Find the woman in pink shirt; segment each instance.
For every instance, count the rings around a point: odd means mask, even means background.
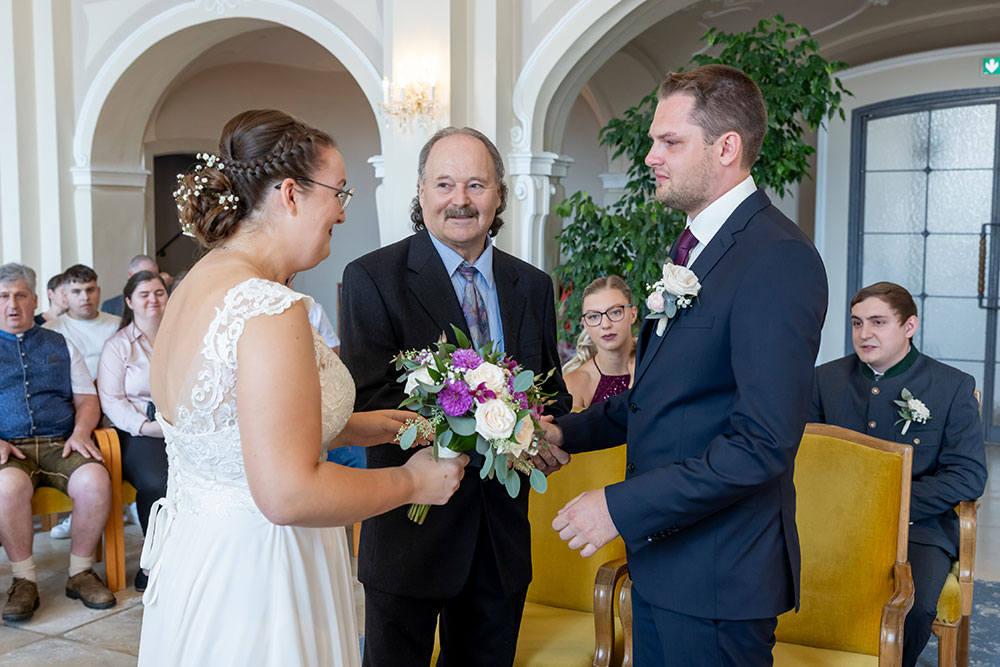
[[[151,402],[149,369],[153,346],[167,300],[167,291],[163,280],[157,273],[141,271],[130,277],[123,290],[125,306],[119,330],[106,341],[100,360],[97,381],[102,410],[117,429],[122,448],[123,477],[137,489],[137,505],[142,531],[146,533],[150,509],[156,500],[166,495],[167,477],[167,460],[161,427],[155,420],[155,409]],[[141,570],[136,575],[136,590],[145,590],[146,576]]]

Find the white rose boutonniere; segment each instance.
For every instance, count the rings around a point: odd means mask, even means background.
[[[651,291],[647,298],[646,303],[650,311],[646,318],[658,320],[655,334],[662,336],[668,320],[676,315],[678,309],[690,307],[701,291],[701,285],[696,274],[688,268],[675,264],[668,258],[664,264],[662,278],[654,284],[647,286]]]
[[[894,400],[894,403],[900,407],[898,414],[900,418],[893,425],[903,422],[901,434],[905,435],[909,427],[912,422],[925,423],[932,417],[930,411],[923,402],[913,396],[909,390],[904,387],[901,392],[901,400]]]

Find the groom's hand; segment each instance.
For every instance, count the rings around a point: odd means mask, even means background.
[[[613,522],[608,509],[604,488],[585,492],[567,503],[558,513],[552,524],[554,530],[558,532],[561,539],[569,542],[568,546],[574,550],[582,548],[580,556],[589,557],[620,534]]]

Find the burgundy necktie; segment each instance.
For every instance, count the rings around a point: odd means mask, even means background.
[[[699,241],[687,226],[683,231],[681,235],[675,252],[674,263],[681,266],[687,266],[690,251],[696,247]]]

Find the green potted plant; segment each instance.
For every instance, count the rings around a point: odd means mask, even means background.
[[[608,207],[599,206],[587,192],[576,192],[558,205],[555,213],[568,221],[559,237],[562,262],[554,271],[560,285],[560,310],[567,325],[560,330],[562,340],[574,343],[581,328],[577,316],[582,307],[582,288],[594,278],[610,274],[621,275],[635,295],[643,295],[658,276],[671,244],[684,227],[685,214],[665,207],[655,199],[655,182],[644,160],[652,143],[647,134],[657,102],[655,90],[618,118],[613,119],[599,132],[600,143],[613,149],[613,158],[625,156],[628,180],[621,200]],[[818,54],[818,44],[803,26],[787,22],[779,14],[742,33],[728,33],[711,28],[702,38],[711,47],[722,47],[717,55],[698,54],[691,61],[696,66],[714,63],[731,65],[744,71],[760,86],[768,111],[768,130],[760,156],[752,171],[756,184],[784,196],[789,185],[809,175],[809,158],[816,150],[803,139],[804,127],[814,130],[837,113],[844,118],[840,102],[843,94],[851,95],[834,75],[848,65],[841,61],[828,61]]]

